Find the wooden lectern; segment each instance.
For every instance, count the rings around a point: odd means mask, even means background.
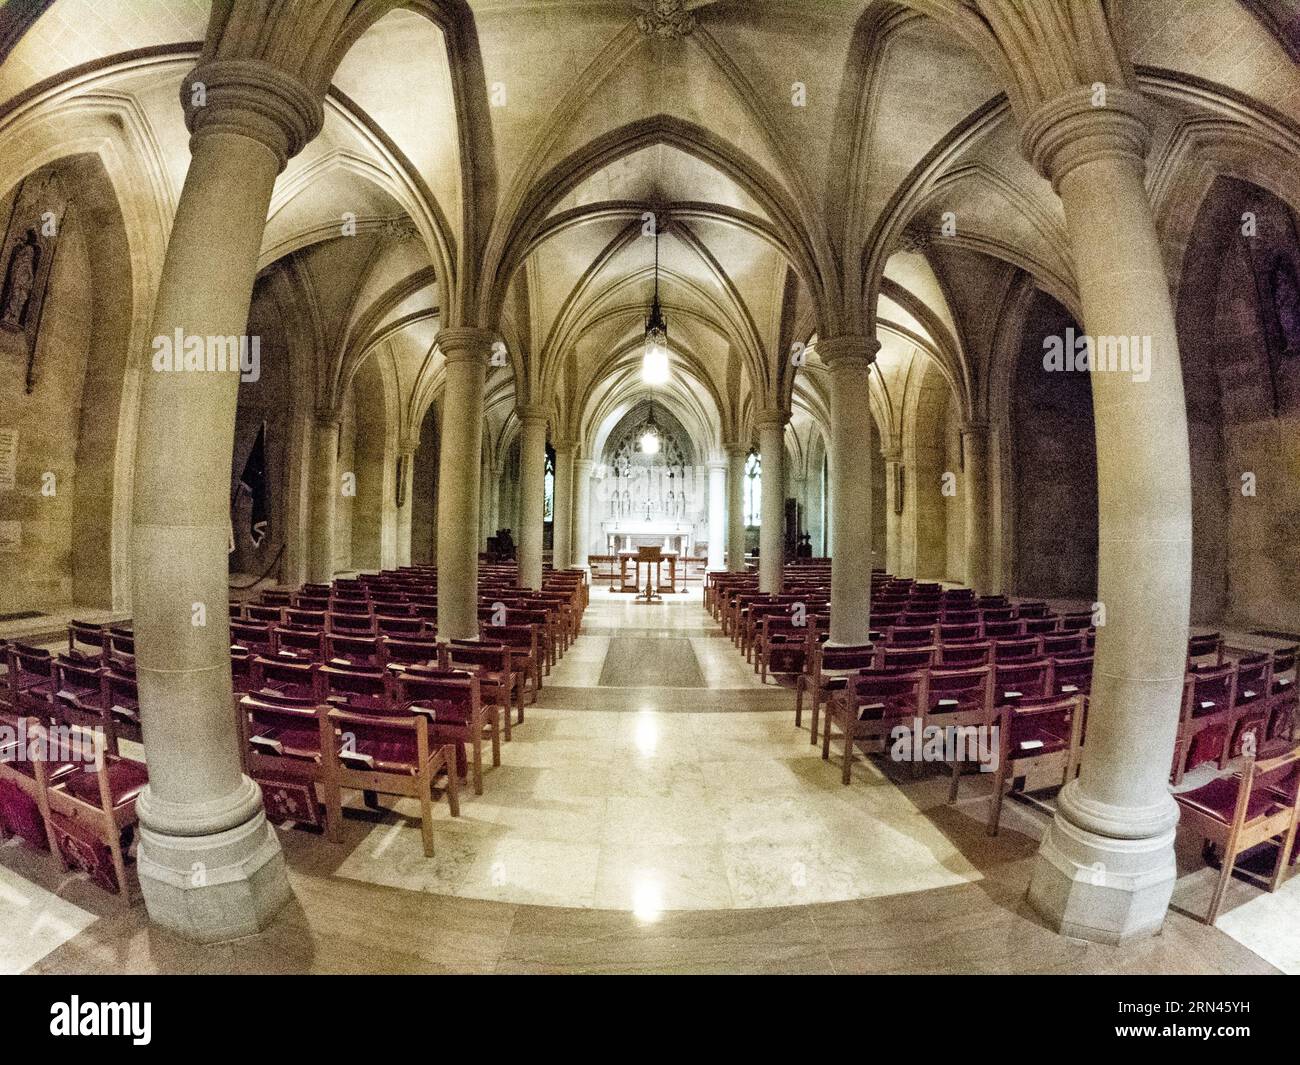
[[[638,592],[637,598],[646,602],[661,600],[659,592],[659,568],[663,561],[662,548],[658,546],[640,546],[637,551],[636,559],[637,571],[636,584],[640,584],[640,566],[645,563],[647,575],[644,590]]]

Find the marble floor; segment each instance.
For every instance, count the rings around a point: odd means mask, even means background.
[[[1295,971],[1296,959],[1260,931],[1300,904],[1300,877],[1275,898],[1234,880],[1217,930],[1194,919],[1212,873],[1191,855],[1164,934],[1144,944],[1109,949],[1063,939],[1045,929],[1023,900],[1045,813],[1008,801],[999,838],[982,834],[989,782],[969,777],[957,805],[946,805],[946,780],[926,773],[915,778],[861,757],[848,788],[793,721],[791,692],[760,680],[701,607],[698,590],[650,606],[596,588],[579,638],[556,667],[478,797],[463,793],[460,819],[439,808],[433,859],[423,857],[415,811],[404,803],[380,813],[353,803],[339,847],[288,826],[280,830],[297,899],[265,934],[235,944],[198,948],[149,927],[139,901],[126,911],[81,879],[58,875],[53,860],[12,842],[0,848],[0,972],[390,971],[1245,972]]]

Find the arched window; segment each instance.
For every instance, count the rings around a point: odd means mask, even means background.
[[[761,458],[757,452],[751,452],[746,463],[744,485],[744,510],[746,526],[755,527],[761,525]]]
[[[544,522],[552,522],[554,514],[554,495],[555,475],[554,452],[548,445],[546,452],[544,482]]]

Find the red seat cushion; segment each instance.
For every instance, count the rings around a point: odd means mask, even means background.
[[[1201,787],[1175,796],[1177,802],[1229,825],[1234,814],[1238,797],[1239,780],[1232,778],[1218,778]],[[1273,797],[1262,791],[1256,791],[1251,795],[1247,805],[1246,820],[1251,822],[1275,809],[1277,804]]]
[[[116,758],[109,756],[106,767],[110,796],[113,807],[121,806],[135,799],[148,781],[147,769],[143,764],[127,759]],[[101,803],[98,775],[94,771],[76,773],[61,784],[67,793],[87,804],[98,807]]]
[[[1028,725],[1017,726],[1011,757],[1016,758],[1035,757],[1066,750],[1071,742],[1047,730]]]

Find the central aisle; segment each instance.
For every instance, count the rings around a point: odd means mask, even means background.
[[[433,860],[423,857],[417,821],[389,816],[368,829],[357,809],[347,820],[348,853],[333,875],[389,886],[468,898],[639,912],[771,907],[922,891],[981,878],[944,834],[872,765],[864,766],[848,789],[793,722],[793,695],[788,689],[763,684],[703,608],[698,590],[651,605],[595,587],[580,636],[544,683],[541,696],[503,749],[501,766],[486,772],[484,796],[462,793],[462,816],[453,820],[441,805]]]

